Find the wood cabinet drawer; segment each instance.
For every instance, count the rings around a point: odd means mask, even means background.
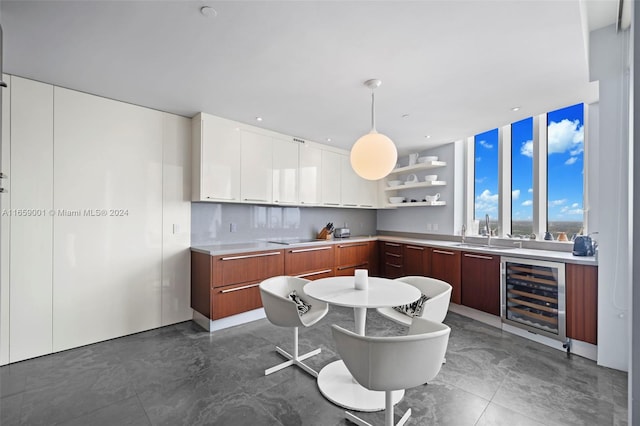
[[[383,249],[385,253],[392,253],[400,255],[402,255],[403,247],[403,245],[399,243],[388,242],[384,242],[383,245]]]
[[[283,250],[272,250],[268,251],[214,257],[212,267],[213,275],[212,286],[217,287],[245,283],[250,283],[262,280],[274,276],[284,274],[284,255]]]
[[[328,268],[324,269],[298,274],[294,276],[302,278],[309,280],[314,280],[331,277],[335,276],[334,269],[332,268]]]
[[[335,246],[335,263],[336,267],[345,266],[352,266],[366,262],[368,262],[370,254],[370,246],[368,242],[362,242],[358,243],[340,243]]]
[[[384,260],[385,264],[390,264],[402,266],[403,264],[403,256],[400,254],[385,252],[384,256]]]
[[[262,307],[259,287],[260,281],[253,283],[247,283],[229,286],[218,287],[213,290],[211,300],[212,319],[218,319],[255,309]]]
[[[296,276],[301,276],[307,273],[324,271],[328,269],[332,271],[334,260],[334,250],[333,246],[323,246],[319,247],[293,248],[285,250],[285,275]],[[314,275],[310,275],[304,278],[310,279]]]
[[[335,276],[354,276],[355,274],[355,270],[358,269],[369,269],[369,262],[361,262],[363,263],[353,265],[349,265],[336,267],[335,274]]]

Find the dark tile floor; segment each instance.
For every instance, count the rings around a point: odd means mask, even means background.
[[[187,322],[14,364],[0,368],[0,425],[250,425],[254,426],[273,425],[347,425],[342,409],[325,400],[318,391],[314,379],[292,367],[266,377],[263,370],[282,361],[273,349],[276,343],[289,351],[292,341],[292,331],[272,326],[266,319],[251,323],[210,334]],[[596,366],[594,362],[575,356],[568,359],[563,353],[450,312],[445,321],[452,329],[446,362],[437,378],[426,386],[410,389],[397,407],[396,418],[410,406],[413,411],[410,425],[625,425],[627,413],[627,374]],[[335,323],[353,328],[353,314],[350,309],[331,307],[329,315],[317,325],[300,331],[301,354],[320,345],[324,351],[308,362],[317,370],[336,358],[329,325]],[[366,334],[401,334],[405,329],[369,311]],[[365,420],[381,424],[384,418],[382,412],[361,414]]]

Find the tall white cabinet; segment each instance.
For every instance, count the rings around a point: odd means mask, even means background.
[[[53,86],[12,76],[9,82],[11,86],[10,120],[11,134],[11,181],[10,194],[12,211],[24,211],[26,215],[12,215],[10,232],[9,293],[10,297],[9,320],[9,360],[16,361],[52,352],[53,343],[52,322],[53,280],[53,216],[49,213],[53,207],[54,194],[53,187],[53,166],[54,95]]]
[[[308,144],[304,144],[299,147],[299,200],[301,205],[313,206],[321,204],[321,189],[322,151],[319,147]]]
[[[0,335],[1,363],[13,362],[190,319],[190,200],[191,120],[174,115],[11,76],[8,83],[11,91],[10,108],[3,112],[3,148],[10,152],[10,191],[3,195],[14,211],[31,212],[25,215],[12,215],[8,227],[10,238],[3,231],[2,244],[9,244],[8,275],[3,267],[0,294],[9,296],[9,304],[0,305],[3,323]]]

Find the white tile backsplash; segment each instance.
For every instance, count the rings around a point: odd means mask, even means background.
[[[315,207],[288,207],[214,203],[206,203],[192,203],[191,214],[192,223],[191,230],[191,245],[204,245],[222,242],[241,242],[277,238],[312,238],[329,222],[333,222],[335,227],[349,227],[353,236],[376,235],[376,210],[371,210]]]

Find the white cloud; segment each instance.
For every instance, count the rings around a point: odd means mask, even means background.
[[[533,205],[533,201],[531,200],[527,200],[525,201],[520,205],[525,206],[529,206]]]
[[[566,160],[564,164],[566,165],[570,165],[574,164],[577,160],[577,157],[571,157],[567,160]]]
[[[480,162],[482,158],[480,157],[476,157],[475,160],[476,162]]]
[[[579,120],[571,121],[567,119],[564,119],[559,122],[551,122],[548,127],[548,154],[571,152],[570,153],[573,157],[583,152],[584,148],[584,127],[580,124]]]
[[[552,207],[556,206],[559,206],[564,204],[568,201],[565,199],[561,199],[557,200],[553,200],[549,201],[548,205]]]
[[[519,198],[520,194],[520,190],[518,189],[512,191],[512,198],[513,200],[517,200]]]
[[[520,150],[521,154],[531,158],[532,156],[533,158],[533,141],[530,140],[523,143]]]
[[[475,181],[477,183],[482,183],[488,178],[486,177],[482,177],[480,178],[476,178]]]
[[[567,215],[582,215],[583,213],[583,209],[579,208],[577,203],[573,203],[570,209],[568,206],[564,206],[561,210],[560,212]]]
[[[491,149],[493,148],[493,144],[491,144],[484,140],[480,140],[482,141],[479,141],[479,144],[486,149]]]
[[[533,189],[531,188],[529,188],[528,191],[528,193],[533,193]]]
[[[476,197],[475,206],[475,211],[480,214],[484,214],[497,211],[498,203],[498,194],[491,194],[491,190],[485,189],[480,195]]]

